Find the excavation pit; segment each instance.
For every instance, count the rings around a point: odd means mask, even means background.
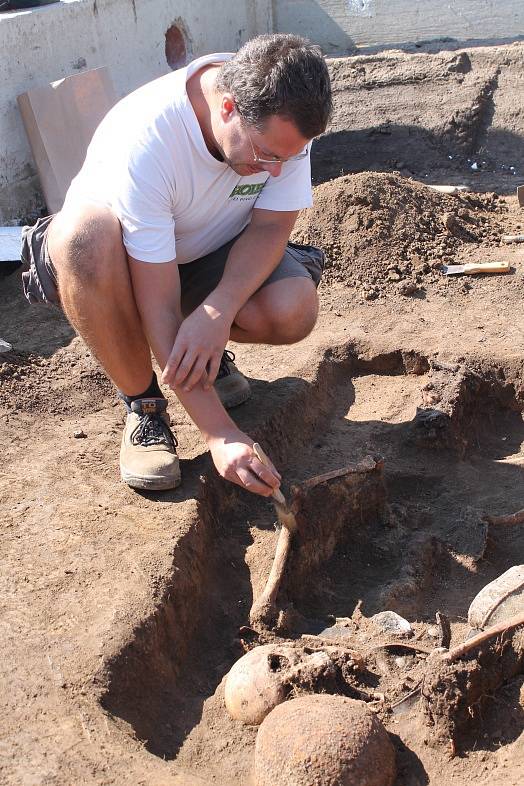
[[[469,600],[492,575],[493,565],[482,559],[486,551],[508,564],[521,533],[488,533],[482,516],[508,505],[507,489],[515,482],[524,431],[521,407],[513,385],[503,383],[498,369],[475,370],[443,364],[416,353],[399,351],[364,359],[349,345],[328,351],[313,382],[300,388],[274,412],[267,435],[277,432],[282,451],[279,464],[285,478],[306,493],[296,537],[279,597],[284,623],[261,636],[248,628],[248,610],[267,579],[275,547],[274,510],[264,500],[228,493],[210,476],[202,486],[199,521],[189,542],[192,559],[153,619],[137,629],[135,641],[110,664],[102,706],[115,717],[124,719],[152,754],[174,761],[174,766],[191,767],[202,779],[227,775],[225,783],[242,784],[241,769],[251,767],[255,731],[230,719],[224,707],[223,677],[245,650],[265,641],[304,642],[319,648],[337,645],[358,651],[366,658],[366,669],[345,684],[345,694],[384,709],[422,676],[426,655],[436,644],[426,633],[439,609],[446,613],[460,636]],[[369,619],[386,608],[407,616],[417,633],[418,644],[401,643],[385,657],[381,649],[389,640]],[[420,432],[420,414],[426,408],[428,386],[441,396],[430,405],[444,417],[447,425],[437,436]],[[331,478],[308,489],[308,479],[342,468],[352,459],[362,473]],[[190,596],[191,614],[183,611]],[[298,411],[303,429],[295,428]],[[477,507],[470,504],[473,491]]]

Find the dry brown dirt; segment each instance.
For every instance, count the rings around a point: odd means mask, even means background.
[[[7,784],[114,784],[251,786],[256,730],[229,719],[223,705],[223,678],[236,659],[258,642],[279,639],[310,643],[324,628],[364,656],[367,670],[347,681],[345,694],[368,701],[385,724],[396,749],[398,786],[493,784],[516,786],[524,781],[522,673],[478,699],[453,743],[435,737],[417,703],[400,716],[390,706],[418,683],[436,641],[432,634],[437,610],[450,617],[453,644],[464,640],[468,605],[482,586],[524,558],[523,527],[487,528],[481,517],[523,509],[524,411],[523,317],[524,265],[522,247],[501,243],[502,233],[523,231],[524,215],[513,194],[524,169],[523,139],[524,45],[502,47],[409,55],[397,52],[332,61],[337,109],[330,132],[317,142],[313,156],[316,206],[299,220],[295,238],[325,245],[328,256],[318,327],[297,347],[234,347],[241,368],[253,381],[253,399],[233,412],[236,419],[273,456],[289,485],[374,455],[382,457],[385,497],[370,516],[371,499],[362,494],[362,515],[347,517],[329,488],[315,508],[311,532],[325,543],[335,522],[337,539],[330,549],[318,549],[306,530],[297,538],[286,581],[287,629],[258,636],[245,629],[251,604],[264,585],[275,549],[274,509],[268,504],[218,479],[199,434],[171,395],[170,411],[180,444],[184,484],[173,493],[136,493],[119,482],[118,457],[122,412],[109,382],[58,311],[26,306],[20,293],[19,273],[0,280],[0,336],[14,344],[13,352],[0,356],[0,418],[4,457],[0,474],[2,529],[0,781]],[[440,265],[465,260],[511,262],[510,274],[479,277],[443,277]],[[383,634],[368,619],[380,610],[393,609],[409,618],[416,636],[407,642]],[[447,197],[427,188],[427,183],[465,183],[473,192]]]

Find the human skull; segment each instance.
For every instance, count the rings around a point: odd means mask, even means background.
[[[285,700],[293,688],[299,687],[312,690],[323,682],[333,681],[336,675],[335,665],[327,653],[323,651],[309,651],[290,645],[269,644],[257,647],[247,653],[234,664],[227,676],[225,686],[225,702],[227,710],[232,717],[250,725],[258,725],[272,709]]]

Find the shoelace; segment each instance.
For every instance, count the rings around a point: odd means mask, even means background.
[[[143,414],[138,416],[140,421],[131,434],[130,438],[133,445],[147,446],[164,444],[174,449],[178,446],[178,442],[170,428],[160,415],[156,414]]]
[[[218,379],[231,374],[231,372],[228,366],[228,362],[234,362],[235,358],[235,354],[231,351],[225,349],[222,355],[218,372],[217,377]]]

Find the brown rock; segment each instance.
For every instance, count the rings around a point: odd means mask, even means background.
[[[452,232],[456,225],[456,216],[452,213],[444,213],[442,216],[442,222],[444,226],[448,231]]]

